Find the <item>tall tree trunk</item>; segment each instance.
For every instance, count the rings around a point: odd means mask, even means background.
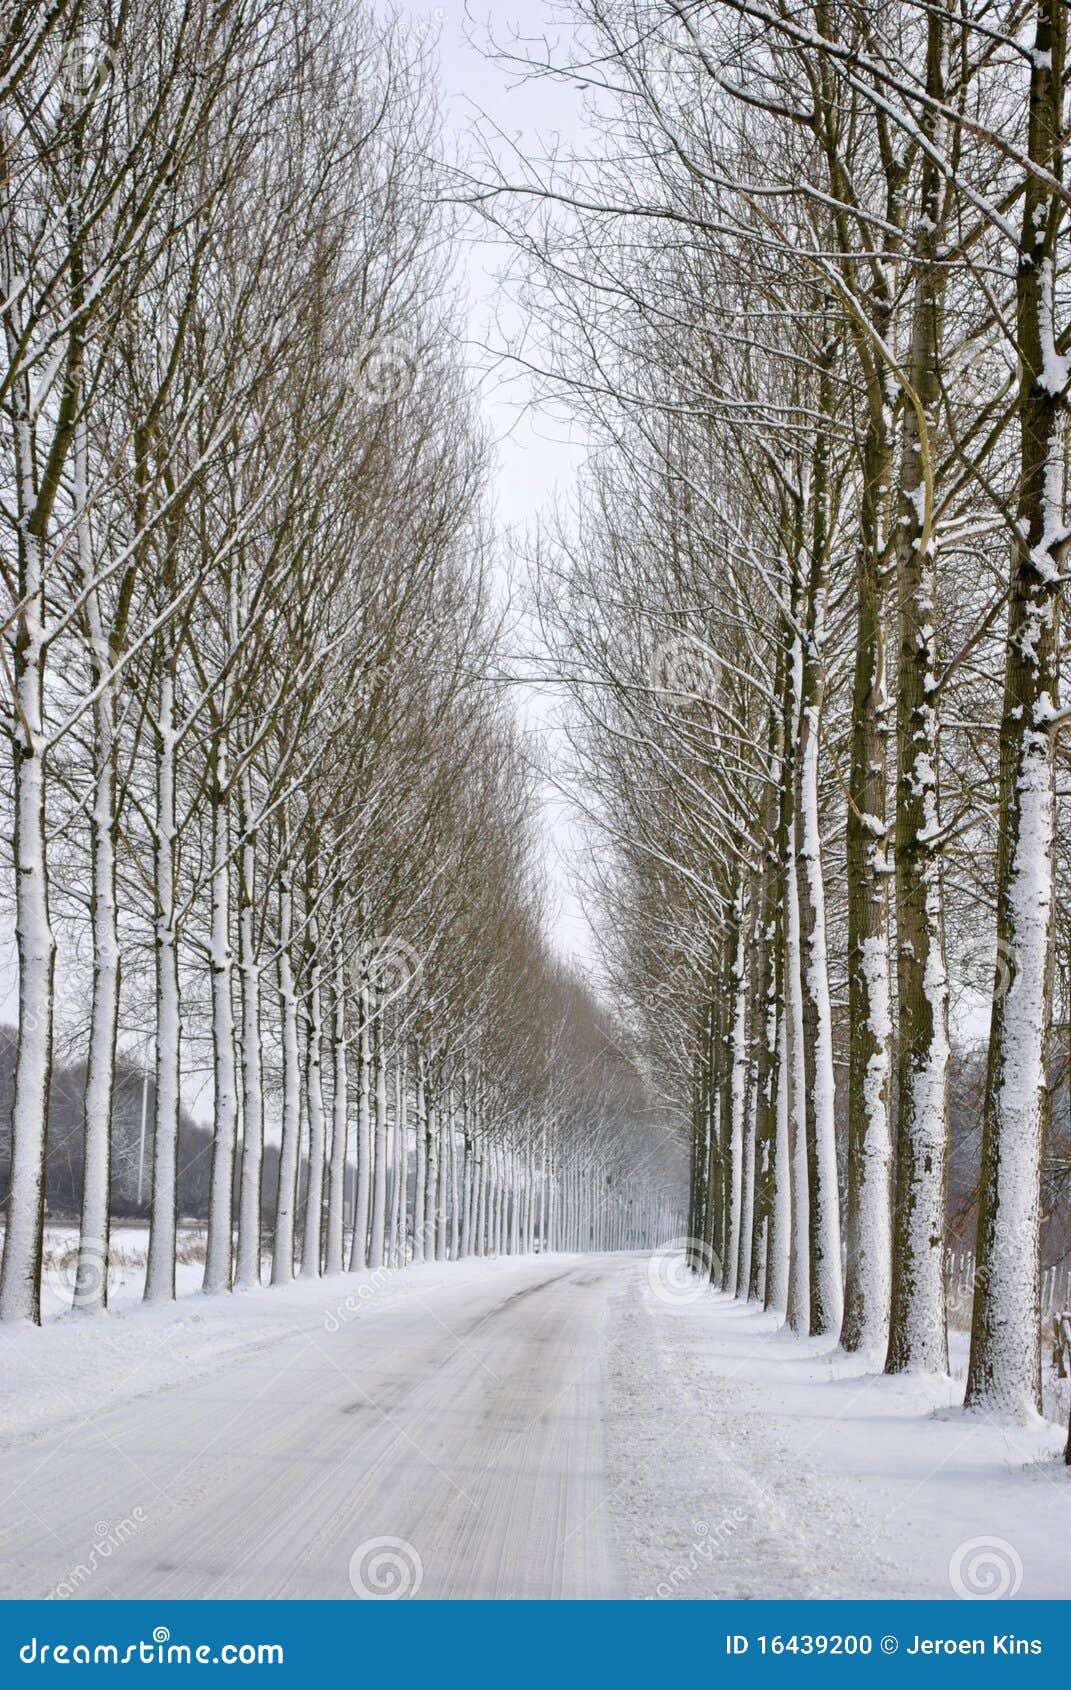
[[[416,1048],[415,1103],[415,1167],[413,1213],[413,1262],[422,1263],[425,1259],[425,1214],[427,1179],[426,1100],[425,1062],[422,1047],[418,1040]]]
[[[12,1159],[0,1294],[0,1319],[40,1323],[40,1289],[44,1215],[46,1134],[52,1061],[52,1020],[55,943],[50,922],[46,846],[43,694],[45,666],[43,616],[43,542],[38,534],[27,534],[21,542],[21,609],[14,656],[18,724],[15,737],[15,824],[14,843],[17,953],[19,961],[19,1035],[16,1056],[12,1118]]]
[[[346,985],[340,938],[336,935],[333,951],[331,1020],[332,1072],[332,1134],[330,1159],[325,1271],[329,1274],[341,1273],[344,1268],[345,1195],[348,1153],[348,1078],[346,1010]]]
[[[178,1188],[177,1168],[180,1109],[181,1014],[178,960],[178,917],[175,886],[177,853],[175,679],[177,653],[173,647],[163,654],[156,732],[156,806],[153,829],[153,882],[155,901],[156,1058],[154,1096],[152,1191],[145,1301],[153,1302],[174,1298]]]
[[[262,1177],[264,1122],[263,1077],[261,1043],[260,966],[256,936],[256,836],[252,829],[252,788],[248,769],[239,777],[239,824],[241,839],[238,863],[238,967],[241,1025],[239,1048],[242,1095],[242,1141],[235,1287],[246,1289],[258,1286],[261,1279]]]
[[[357,1156],[357,1176],[349,1271],[362,1271],[368,1266],[368,1240],[370,1215],[372,1138],[371,1129],[371,1056],[370,993],[366,970],[364,971],[359,994],[359,1002]]]
[[[892,1220],[891,1023],[887,841],[887,760],[885,718],[887,710],[884,503],[892,472],[891,409],[885,387],[871,359],[868,428],[864,447],[861,535],[858,557],[857,615],[847,836],[849,1017],[847,1251],[843,1345],[848,1351],[885,1352],[888,1341],[891,1292]]]
[[[778,1055],[773,1190],[766,1278],[763,1299],[764,1307],[787,1317],[792,1253],[792,1172],[789,1124],[790,1088],[788,1037],[788,1017],[782,989],[779,985]],[[779,974],[783,972],[783,964],[779,964]]]
[[[221,728],[215,744],[210,794],[212,821],[211,943],[210,954],[214,1104],[206,1257],[202,1289],[208,1294],[230,1288],[232,1272],[232,1230],[233,1182],[238,1123],[232,983],[233,965],[230,925],[230,877],[228,811],[228,773],[225,734]]]
[[[280,874],[279,903],[279,945],[278,972],[283,1078],[282,1119],[272,1265],[272,1284],[288,1285],[294,1277],[295,1251],[295,1229],[300,1143],[300,1066],[298,1032],[298,1012],[293,963],[293,888],[290,864],[285,858]],[[283,851],[287,850],[288,842],[284,840]]]
[[[782,778],[785,805],[780,828],[784,843],[784,956],[785,1048],[783,1064],[789,1198],[789,1262],[786,1295],[786,1320],[793,1330],[805,1333],[810,1329],[810,1207],[806,1127],[806,1074],[804,1054],[804,1018],[801,967],[799,880],[796,872],[799,780],[796,769],[799,758],[800,709],[804,666],[803,639],[800,624],[802,585],[798,568],[793,570],[791,607],[786,634],[789,641],[785,698],[785,763]]]
[[[481,1142],[477,1151],[475,1209],[474,1253],[478,1256],[483,1256],[486,1252],[486,1183],[485,1150]]]
[[[373,1271],[383,1267],[385,1244],[387,1193],[387,1079],[382,1006],[377,1001],[373,1032],[374,1074],[374,1154],[369,1255],[369,1266]]]
[[[741,868],[733,903],[733,915],[728,948],[730,957],[729,1068],[727,1154],[729,1182],[725,1259],[722,1286],[729,1295],[737,1295],[743,1210],[744,1152],[744,1129],[747,1104],[747,1001],[746,924],[744,874]]]
[[[777,788],[777,821],[767,873],[774,908],[771,938],[774,1036],[776,1040],[775,1076],[770,1158],[770,1214],[763,1307],[788,1315],[790,1300],[790,1272],[793,1250],[793,1172],[789,1125],[795,1081],[790,1061],[789,1030],[790,986],[788,912],[792,857],[791,833],[796,783],[793,774],[797,666],[794,659],[795,643],[789,639],[778,655],[780,711],[774,741],[777,754],[770,771]]]
[[[725,1192],[729,1183],[728,1177],[723,1110],[723,1090],[721,1080],[723,1043],[721,1025],[724,1002],[721,992],[716,992],[711,998],[704,1072],[704,1089],[701,1102],[704,1118],[707,1152],[705,1169],[701,1168],[699,1178],[705,1178],[706,1188],[703,1226],[709,1252],[705,1262],[701,1252],[696,1265],[697,1271],[705,1272],[713,1283],[722,1283],[727,1247],[725,1232]]]
[[[463,1258],[472,1254],[473,1208],[475,1194],[472,1125],[468,1073],[466,1068],[462,1075],[462,1106],[463,1164],[464,1170],[462,1220],[460,1244],[460,1253]]]
[[[308,1160],[301,1265],[301,1275],[306,1278],[319,1278],[322,1272],[323,1212],[326,1130],[322,1067],[324,1046],[322,977],[319,922],[314,913],[309,920],[308,945],[308,1001],[306,1029],[305,1095],[309,1134]],[[314,908],[318,894],[318,875],[314,865],[309,878],[309,899]]]
[[[936,662],[936,565],[933,528],[933,428],[940,391],[938,375],[943,283],[937,245],[943,221],[943,180],[936,158],[924,156],[916,246],[917,276],[908,369],[915,400],[905,407],[901,463],[901,504],[897,551],[900,622],[897,729],[898,761],[895,849],[897,913],[898,1050],[896,1183],[892,1295],[887,1371],[946,1373],[948,1365],[944,1270],[948,1127],[947,1074],[949,1055],[947,976],[944,957],[940,827],[938,809],[938,704]],[[928,20],[927,91],[935,101],[944,99],[947,21],[942,6],[933,6]],[[944,125],[939,117],[927,118],[934,153],[944,151]]]
[[[440,1172],[439,1161],[439,1135],[436,1103],[430,1080],[426,1075],[425,1080],[425,1149],[426,1179],[423,1221],[426,1257],[435,1260],[437,1253],[437,1222]]]
[[[1054,793],[1054,729],[1060,652],[1059,601],[1069,553],[1069,531],[1063,503],[1068,359],[1056,353],[1056,274],[1064,210],[1059,195],[1032,174],[1027,180],[1018,274],[1017,331],[1021,369],[1019,486],[1000,745],[1000,799],[997,868],[997,978],[1007,977],[1007,990],[994,992],[985,1094],[977,1263],[966,1404],[1027,1419],[1041,1407],[1039,1257],[1040,1165],[1047,1112],[1047,1062],[1051,1013]],[[1039,0],[1031,72],[1028,143],[1030,159],[1054,175],[1061,173],[1068,18],[1062,0]]]
[[[451,1260],[458,1260],[459,1254],[460,1219],[459,1209],[458,1146],[455,1087],[451,1079],[448,1097],[448,1112],[450,1155],[450,1232],[449,1247]]]
[[[814,1334],[839,1333],[843,1307],[831,1009],[828,972],[825,902],[819,807],[819,742],[826,683],[824,656],[829,544],[828,429],[819,428],[814,454],[812,498],[813,523],[803,631],[797,778],[797,852],[807,1161],[809,1180],[809,1329]],[[833,341],[822,352],[818,409],[823,423],[832,416],[832,402],[829,375],[833,354]]]
[[[426,1251],[430,1259],[441,1259],[443,1230],[440,1224],[443,1174],[441,1150],[441,1127],[436,1093],[429,1079],[426,1100],[426,1138],[427,1184],[425,1196],[425,1213]]]
[[[116,888],[115,687],[110,678],[114,655],[105,634],[98,595],[94,588],[87,494],[87,448],[84,425],[79,427],[75,450],[77,503],[82,514],[77,541],[82,581],[87,590],[86,613],[91,654],[90,687],[96,694],[92,712],[91,906],[93,977],[83,1113],[83,1185],[78,1255],[73,1307],[86,1312],[102,1311],[107,1307],[113,1099],[120,985],[120,954]]]
[[[797,877],[790,867],[785,883],[786,1050],[787,1126],[791,1213],[789,1270],[787,1294],[787,1321],[794,1331],[805,1333],[810,1331],[810,1224],[809,1175],[806,1133],[803,997],[800,976],[799,922]],[[793,850],[794,823],[789,835],[789,849]]]
[[[763,857],[759,877],[757,934],[759,957],[756,973],[756,999],[755,1006],[757,1053],[754,1110],[752,1241],[747,1295],[753,1299],[764,1299],[774,1204],[778,1075],[778,1034],[779,866],[776,834],[779,810],[777,789],[783,758],[781,710],[775,704],[770,717],[770,777],[763,802]]]
[[[406,1209],[408,1168],[407,1103],[404,1042],[399,1045],[395,1063],[394,1084],[394,1182],[392,1191],[389,1260],[399,1268],[405,1265],[405,1243],[404,1230]]]

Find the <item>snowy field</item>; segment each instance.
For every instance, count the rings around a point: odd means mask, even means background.
[[[149,1237],[148,1224],[111,1222],[108,1258],[108,1303],[112,1310],[139,1305],[143,1294]],[[45,1324],[68,1313],[71,1307],[77,1261],[79,1232],[76,1224],[53,1224],[45,1226],[42,1265],[41,1317]],[[206,1233],[205,1225],[192,1222],[179,1224],[176,1246],[176,1292],[180,1296],[200,1290],[204,1273]],[[0,1224],[0,1243],[5,1230]]]
[[[641,1256],[551,1257],[427,1266],[220,1297],[187,1296],[153,1311],[131,1302],[109,1318],[54,1318],[43,1331],[2,1329],[2,1595],[351,1598],[371,1590],[420,1596],[706,1598],[1006,1595],[1071,1596],[1071,1474],[1061,1464],[1062,1430],[1045,1422],[1021,1429],[961,1413],[959,1380],[935,1386],[872,1375],[825,1343],[776,1333],[769,1318],[708,1290],[694,1297]]]

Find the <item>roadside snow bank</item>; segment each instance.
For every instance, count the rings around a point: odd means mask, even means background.
[[[1071,1594],[1071,1473],[1061,1462],[1065,1431],[1048,1421],[1021,1428],[961,1411],[965,1341],[955,1345],[956,1377],[937,1381],[883,1376],[821,1339],[799,1340],[762,1311],[712,1291],[678,1294],[658,1276],[639,1272],[617,1300],[608,1369],[608,1424],[612,1513],[635,1595],[655,1598],[979,1597],[1068,1598]]]

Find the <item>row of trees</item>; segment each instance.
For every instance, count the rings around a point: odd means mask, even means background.
[[[976,1168],[977,1263],[967,1404],[1027,1416],[1040,1406],[1039,1240],[1044,1176],[1051,1198],[1068,1179],[1050,1099],[1067,1053],[1052,1050],[1057,876],[1068,889],[1060,614],[1068,558],[1066,410],[1071,334],[1066,143],[1068,12],[1061,0],[722,1],[698,7],[671,0],[574,0],[570,62],[521,61],[529,72],[582,79],[598,144],[584,158],[493,164],[471,190],[529,261],[526,305],[545,322],[544,389],[583,415],[597,446],[578,514],[541,548],[542,602],[556,669],[574,698],[574,757],[602,850],[591,880],[604,912],[606,957],[663,1083],[692,1120],[692,1251],[730,1293],[761,1298],[800,1331],[833,1334],[897,1372],[948,1369],[944,1270],[951,1028],[989,1041]]]
[[[548,959],[530,863],[533,795],[523,744],[485,679],[497,644],[481,498],[486,456],[457,362],[433,90],[420,42],[335,0],[181,0],[164,7],[135,0],[25,0],[8,19],[0,50],[0,293],[6,356],[1,377],[5,707],[19,1001],[0,1317],[39,1320],[50,1085],[56,1040],[85,1059],[76,1308],[106,1304],[117,1061],[129,1050],[151,1053],[151,1205],[146,1298],[174,1296],[180,1123],[184,1096],[207,1081],[212,1102],[205,1289],[257,1284],[267,1237],[273,1281],[404,1260],[521,1247],[635,1242],[653,1224],[654,1200],[629,1203],[628,1172],[642,1152],[643,1099],[591,1000]],[[273,1212],[261,1213],[265,1134],[279,1141]]]

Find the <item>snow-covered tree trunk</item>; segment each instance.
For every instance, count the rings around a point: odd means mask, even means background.
[[[325,1269],[328,1274],[342,1273],[345,1264],[344,1253],[345,1194],[349,1129],[348,1118],[348,1078],[345,974],[340,940],[336,933],[333,949],[331,1015],[332,1082],[332,1136],[330,1157]]]
[[[455,1087],[451,1079],[448,1096],[448,1133],[450,1148],[450,1236],[449,1241],[450,1259],[455,1261],[459,1258],[460,1214],[459,1196],[460,1190],[458,1159],[458,1137]]]
[[[788,873],[785,884],[786,1060],[785,1064],[788,1154],[791,1200],[790,1253],[786,1318],[793,1329],[804,1334],[810,1330],[810,1226],[809,1175],[806,1135],[806,1083],[804,1061],[803,997],[800,976],[799,919],[796,874]]]
[[[490,1227],[490,1253],[497,1258],[504,1253],[501,1164],[501,1147],[492,1140],[490,1147],[490,1193],[489,1197],[491,1214]]]
[[[99,599],[93,583],[92,549],[87,496],[87,445],[84,421],[78,429],[75,450],[76,501],[79,512],[78,553],[81,578],[86,594],[86,620],[90,651],[89,686],[96,695],[92,711],[91,749],[93,789],[91,811],[90,911],[93,960],[93,977],[83,1114],[83,1183],[78,1256],[73,1306],[92,1313],[107,1307],[113,1098],[120,983],[120,955],[116,885],[116,753],[115,686],[110,674],[114,657],[104,629]]]
[[[447,1113],[440,1105],[438,1088],[429,1093],[428,1106],[429,1161],[428,1193],[430,1206],[429,1221],[429,1247],[438,1261],[445,1261],[447,1236],[446,1214],[449,1148],[447,1138]]]
[[[932,152],[923,161],[916,249],[917,273],[908,364],[914,399],[905,408],[901,462],[901,505],[897,550],[900,639],[897,724],[898,758],[895,846],[897,914],[898,1053],[896,1178],[892,1297],[887,1371],[945,1373],[948,1367],[944,1267],[948,1130],[947,1073],[949,1057],[948,990],[944,955],[940,825],[938,811],[938,703],[936,661],[936,569],[934,524],[934,424],[941,393],[938,366],[944,281],[938,254],[944,186],[937,160],[945,147],[944,125],[939,118],[927,121]],[[942,7],[934,7],[928,20],[927,91],[935,102],[944,96],[948,28]]]
[[[83,1117],[84,1131],[83,1182],[78,1259],[73,1307],[93,1313],[107,1306],[113,1088],[119,1004],[120,967],[115,872],[114,712],[111,689],[104,685],[93,709],[94,788],[91,821],[91,922],[93,941],[93,978]]]
[[[697,1273],[702,1272],[713,1247],[713,1220],[709,1198],[712,1178],[709,1102],[712,1032],[711,1028],[712,1006],[707,1002],[699,1019],[692,1071],[692,1128],[690,1142],[687,1243],[687,1264]]]
[[[232,1272],[232,1214],[234,1164],[238,1126],[238,1105],[234,1047],[233,966],[230,920],[230,852],[228,818],[228,772],[225,734],[221,729],[216,738],[210,782],[212,852],[210,962],[214,1094],[213,1127],[206,1254],[203,1288],[207,1294],[230,1288]]]
[[[495,1255],[500,1256],[508,1255],[508,1192],[505,1147],[500,1145],[497,1150],[495,1222]]]
[[[425,1079],[425,1150],[426,1180],[424,1198],[423,1224],[426,1256],[430,1259],[436,1259],[438,1254],[437,1220],[439,1201],[440,1168],[438,1112],[432,1085]]]
[[[305,1095],[308,1126],[308,1155],[301,1265],[301,1277],[318,1278],[322,1272],[323,1203],[326,1143],[326,1125],[322,1069],[324,1045],[322,976],[319,923],[315,913],[309,921],[308,993],[306,1018]],[[318,874],[314,871],[310,879],[309,895],[314,904],[318,891]]]
[[[723,1141],[723,1096],[718,1059],[722,1048],[721,1025],[722,1000],[719,994],[709,1006],[700,1081],[699,1111],[700,1115],[700,1140],[697,1179],[704,1186],[699,1208],[701,1228],[705,1250],[699,1251],[692,1265],[695,1271],[705,1275],[713,1282],[721,1283],[726,1254],[724,1193],[727,1185]]]
[[[481,1142],[476,1152],[475,1191],[474,1254],[481,1257],[486,1253],[486,1198],[485,1151]]]
[[[256,836],[252,828],[252,789],[248,767],[239,776],[239,825],[241,842],[238,859],[238,970],[241,1028],[239,1044],[242,1096],[242,1139],[235,1288],[247,1289],[258,1285],[261,1279],[261,1192],[264,1126],[263,1076],[261,1042],[260,963],[256,942],[257,886]]]
[[[764,1307],[787,1316],[792,1242],[792,1176],[789,1119],[791,1080],[789,1069],[788,1036],[788,1018],[783,997],[779,989],[778,1049],[777,1086],[772,1200],[766,1278],[763,1299]]]
[[[472,1116],[468,1075],[465,1069],[462,1079],[462,1098],[461,1123],[463,1139],[463,1198],[460,1252],[463,1258],[473,1253],[473,1235],[475,1192],[474,1142],[472,1132]]]
[[[282,1118],[271,1281],[277,1285],[289,1284],[294,1277],[295,1254],[295,1232],[300,1142],[300,1068],[297,1001],[292,950],[294,902],[290,862],[284,858],[279,885],[279,935],[278,980],[282,1058]]]
[[[405,1266],[405,1242],[404,1233],[407,1195],[408,1138],[407,1134],[406,1103],[405,1051],[403,1042],[398,1049],[394,1066],[394,1090],[393,1177],[388,1257],[393,1266]]]
[[[367,979],[363,973],[359,994],[357,1154],[357,1175],[349,1271],[362,1271],[368,1266],[368,1250],[371,1192],[371,1163],[372,1149],[371,1102],[372,1074],[370,1011],[370,994]]]
[[[824,648],[828,569],[828,435],[824,427],[819,431],[813,473],[813,531],[803,636],[797,771],[798,787],[796,824],[804,1062],[806,1093],[805,1113],[809,1187],[809,1329],[814,1334],[839,1333],[843,1311],[839,1202],[835,1130],[834,1068],[819,800],[819,745],[826,684]],[[822,420],[832,415],[828,370],[830,352],[823,352],[819,405]]]
[[[748,980],[745,1029],[744,1122],[742,1153],[742,1191],[737,1273],[737,1295],[745,1301],[751,1295],[756,1179],[757,1076],[756,1048],[761,1039],[765,1010],[761,997],[762,966],[761,945],[761,907],[758,907],[750,924],[749,954],[744,963]]]
[[[879,373],[870,371],[869,416],[863,455],[849,801],[847,820],[849,1041],[845,1315],[841,1341],[848,1351],[884,1352],[888,1339],[891,1292],[892,1206],[891,1037],[888,871],[886,846],[887,762],[885,718],[887,710],[884,504],[892,473],[891,407]]]
[[[1054,813],[1054,732],[1060,653],[1059,605],[1071,545],[1064,491],[1069,366],[1066,334],[1056,324],[1057,286],[1066,209],[1058,191],[1033,172],[1027,177],[1017,281],[1018,348],[1022,373],[1019,399],[1020,463],[1000,745],[1000,800],[997,869],[997,981],[1006,978],[1006,990],[994,990],[985,1098],[975,1291],[966,1405],[1028,1419],[1041,1407],[1039,1249],[1041,1152],[1047,1109],[1047,1065],[1051,1007]],[[1068,15],[1062,0],[1038,0],[1029,95],[1029,155],[1040,168],[1059,178],[1064,158]]]
[[[387,1190],[388,1119],[387,1110],[387,1073],[382,1006],[377,1002],[373,1033],[374,1079],[374,1147],[370,1237],[368,1265],[373,1271],[383,1267],[385,1257]]]
[[[510,1253],[514,1255],[519,1254],[521,1249],[521,1195],[519,1170],[517,1154],[515,1148],[510,1154],[510,1218],[509,1227]]]
[[[769,1215],[765,1284],[760,1290],[765,1308],[787,1315],[793,1222],[791,1153],[789,1135],[790,1103],[793,1079],[789,1063],[788,881],[791,877],[791,831],[796,787],[792,773],[796,706],[796,679],[795,646],[783,643],[778,655],[775,691],[776,724],[771,726],[771,785],[776,785],[776,818],[766,871],[769,902],[770,1000],[767,1037],[772,1036],[776,1048],[770,1060],[772,1098],[763,1104],[772,1118],[764,1129],[769,1143],[768,1197]]]
[[[776,1176],[778,1073],[778,992],[781,939],[779,919],[780,885],[777,825],[780,812],[778,785],[783,762],[782,712],[776,701],[770,715],[770,777],[763,805],[763,850],[758,911],[759,964],[757,968],[756,1027],[757,1056],[754,1100],[752,1240],[748,1294],[752,1300],[766,1298],[768,1254],[771,1247]]]
[[[145,1300],[149,1303],[173,1298],[175,1294],[175,1257],[178,1191],[177,1169],[180,1110],[181,1013],[178,960],[178,914],[176,900],[176,772],[175,673],[177,654],[172,645],[162,654],[156,733],[156,803],[153,830],[153,865],[156,1014],[156,1050],[153,1133],[152,1194]]]
[[[52,1006],[55,948],[49,913],[46,843],[43,696],[45,668],[43,609],[44,547],[41,535],[27,532],[20,537],[20,623],[15,646],[15,690],[19,720],[15,735],[15,828],[14,843],[17,953],[19,962],[19,1026],[12,1114],[12,1156],[0,1296],[0,1319],[39,1323],[46,1137],[52,1050]]]
[[[743,1204],[744,1127],[747,1099],[747,993],[746,924],[742,876],[734,895],[730,945],[729,986],[729,1096],[727,1144],[729,1181],[725,1254],[722,1287],[731,1297],[737,1295]]]
[[[544,1252],[549,1248],[548,1235],[548,1173],[547,1130],[544,1124],[541,1140],[539,1188],[539,1200],[537,1230],[540,1251]]]
[[[427,1101],[425,1064],[422,1046],[418,1042],[416,1046],[415,1097],[415,1168],[413,1210],[413,1262],[425,1261],[425,1215],[427,1184]]]

